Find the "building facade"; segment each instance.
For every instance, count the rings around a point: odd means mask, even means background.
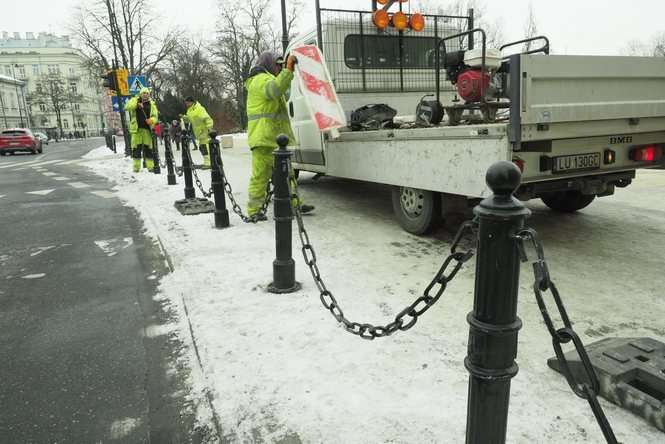
[[[28,125],[29,119],[25,97],[25,82],[0,74],[0,130],[9,128],[24,127]]]
[[[47,33],[34,34],[29,32],[24,37],[19,33],[10,34],[3,32],[0,41],[0,74],[20,81],[23,85],[25,110],[27,115],[25,125],[36,131],[41,131],[53,136],[73,135],[84,136],[101,134],[107,123],[104,111],[104,96],[99,79],[86,68],[84,56],[73,47],[67,36],[57,36]]]

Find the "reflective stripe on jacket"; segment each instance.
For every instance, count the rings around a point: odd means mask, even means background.
[[[125,104],[125,109],[130,115],[130,121],[129,130],[132,134],[136,133],[138,129],[137,114],[139,95],[136,95]],[[158,120],[158,110],[155,102],[151,100],[151,109],[149,119],[153,119],[149,124],[152,129]]]
[[[249,78],[245,83],[247,90],[248,143],[250,148],[261,146],[277,148],[276,137],[281,134],[285,134],[289,137],[290,145],[297,144],[290,124],[285,96],[295,75],[290,71],[284,68],[277,77],[265,71]]]
[[[199,102],[195,102],[190,108],[188,108],[185,115],[187,120],[191,123],[193,132],[198,144],[203,144],[208,145],[209,141],[209,131],[213,128],[214,122],[207,112],[207,111]]]

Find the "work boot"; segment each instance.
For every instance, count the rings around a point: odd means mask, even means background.
[[[265,213],[257,213],[249,217],[250,221],[255,223],[258,222],[263,221],[267,221],[268,219]]]
[[[305,204],[300,206],[300,213],[303,214],[309,213],[313,211],[315,208],[315,206]]]

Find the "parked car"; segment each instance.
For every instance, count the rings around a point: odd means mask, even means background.
[[[43,151],[42,141],[32,133],[29,129],[23,128],[16,128],[4,130],[0,133],[0,155],[5,155],[9,153],[14,153],[18,151],[22,151],[29,152],[33,154],[42,153]]]
[[[44,144],[48,145],[49,143],[49,139],[47,135],[41,132],[35,132],[34,135],[41,140],[42,144]]]

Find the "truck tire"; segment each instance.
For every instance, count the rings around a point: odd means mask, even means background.
[[[434,192],[412,188],[394,186],[392,189],[392,203],[394,212],[401,227],[407,232],[418,235],[425,234],[437,225],[440,220],[441,210],[441,200],[438,194]]]
[[[586,207],[595,199],[596,195],[586,195],[576,190],[565,191],[550,193],[541,196],[541,199],[550,209],[561,212],[572,213]]]

